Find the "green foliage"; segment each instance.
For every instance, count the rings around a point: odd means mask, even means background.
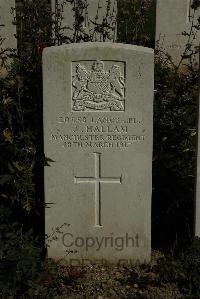
[[[0,253],[0,298],[4,299],[33,298],[60,298],[58,294],[61,294],[60,287],[60,275],[59,275],[56,263],[52,260],[42,261],[41,256],[42,250],[38,238],[33,236],[34,234],[32,230],[27,231],[24,227],[17,222],[13,221],[14,214],[9,207],[5,207],[5,204],[0,204],[0,242],[1,246]],[[18,211],[15,205],[15,213]]]
[[[190,247],[186,252],[181,258],[181,262],[182,262],[184,266],[185,272],[186,281],[184,285],[191,289],[193,294],[193,297],[196,298],[200,297],[200,239],[196,238]]]
[[[1,124],[1,134],[0,138],[1,144],[1,162],[0,183],[2,187],[0,195],[12,202],[16,201],[29,212],[34,206],[35,208],[40,200],[41,195],[37,195],[37,177],[35,177],[36,172],[40,168],[42,175],[43,157],[42,114],[43,114],[42,101],[42,49],[51,42],[51,17],[50,8],[47,1],[31,1],[23,0],[17,7],[16,13],[17,17],[18,30],[17,34],[18,38],[18,51],[13,58],[11,66],[1,70],[0,79],[0,102]],[[38,179],[42,176],[41,174]]]
[[[162,56],[159,51],[156,52],[155,71],[155,87],[154,110],[154,145],[153,168],[153,220],[154,245],[157,248],[162,247],[181,248],[191,241],[193,233],[194,205],[195,189],[196,167],[197,143],[198,102],[198,70],[193,68],[189,61],[184,71],[178,72],[177,68],[171,65],[170,59],[166,60],[162,60]]]
[[[118,33],[117,38],[119,42],[132,44],[152,47],[154,46],[155,26],[155,8],[156,4],[155,0],[119,0],[118,3],[117,29]]]
[[[24,231],[23,226],[21,226],[17,223],[12,221],[12,215],[11,210],[2,205],[0,207],[1,212],[0,225],[0,237],[1,249],[0,268],[1,284],[0,289],[2,298],[7,298],[8,295],[16,296],[21,294],[21,290],[23,290],[30,279],[34,279],[38,274],[37,274],[41,267],[40,256],[40,250],[35,245],[38,240],[34,240],[33,233],[31,230],[27,232]]]
[[[159,164],[168,169],[170,169],[176,174],[183,178],[194,176],[196,147],[196,128],[198,112],[198,71],[189,71],[185,74],[180,74],[172,69],[163,67],[160,63],[156,63],[155,70],[155,86],[154,117],[155,134],[154,153],[154,164]]]
[[[0,149],[1,153],[0,162],[1,166],[0,171],[0,182],[1,218],[1,228],[0,235],[2,247],[1,262],[1,276],[3,285],[0,288],[3,292],[2,297],[4,299],[10,296],[14,296],[11,298],[29,298],[28,293],[32,290],[38,293],[39,284],[37,281],[39,275],[44,269],[41,252],[43,235],[43,219],[42,221],[44,207],[43,196],[43,167],[44,163],[42,127],[43,122],[42,95],[42,51],[44,47],[51,44],[51,14],[48,1],[33,1],[25,0],[18,3],[16,11],[17,21],[18,53],[12,49],[12,57],[7,55],[2,49],[0,57],[2,67],[0,73],[0,111],[1,117],[0,124],[1,128],[0,137]],[[45,287],[47,292],[48,287],[41,286],[42,290]],[[40,239],[34,237],[40,234]],[[3,208],[7,207],[4,212]]]
[[[101,4],[101,1],[97,2],[97,9],[96,14],[92,19],[88,12],[89,0],[63,0],[61,1],[55,1],[55,7],[53,15],[54,43],[58,45],[70,43],[74,43],[94,41],[115,41],[116,21],[116,16],[115,5],[117,1],[106,0],[104,1],[105,11]],[[73,23],[71,27],[63,25],[63,10],[67,8],[72,12],[73,16]],[[102,7],[105,12],[103,19],[100,18]]]
[[[200,19],[196,20],[196,10],[200,8],[200,1],[193,1],[194,12],[191,21],[191,27],[189,31],[183,33],[187,38],[185,48],[179,62],[175,65],[172,58],[162,48],[157,48],[155,52],[155,89],[154,112],[154,147],[153,170],[153,232],[154,246],[157,248],[169,248],[174,251],[183,247],[191,241],[194,233],[193,221],[194,217],[194,208],[196,173],[197,139],[198,114],[199,98],[199,71],[197,65],[198,54],[199,49],[194,47],[193,43],[197,36],[200,25]]]
[[[169,255],[162,258],[159,262],[155,269],[159,274],[159,279],[160,283],[176,283],[176,284],[184,295],[185,299],[199,298],[200,294],[200,241],[197,237],[187,251],[181,254],[177,257],[173,257]]]

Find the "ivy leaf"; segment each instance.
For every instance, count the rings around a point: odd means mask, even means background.
[[[22,171],[24,168],[21,166],[20,166],[18,162],[13,162],[13,164],[16,168],[18,171]]]
[[[13,136],[12,132],[8,129],[5,129],[3,132],[3,136],[5,140],[6,141],[12,143],[13,141]]]

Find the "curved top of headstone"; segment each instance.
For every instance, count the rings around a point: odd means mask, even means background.
[[[128,44],[119,43],[105,42],[85,42],[83,43],[75,43],[67,44],[59,46],[54,46],[43,49],[45,54],[48,51],[57,51],[58,49],[62,50],[63,49],[77,49],[96,48],[104,48],[117,49],[132,50],[138,52],[142,52],[154,54],[154,50],[150,48]]]

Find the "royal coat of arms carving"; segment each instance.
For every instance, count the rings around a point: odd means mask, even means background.
[[[76,63],[75,68],[74,74],[72,80],[72,86],[73,90],[72,95],[72,111],[125,111],[125,89],[124,66],[122,62],[121,65],[113,64],[109,66],[108,70],[105,70],[105,66],[103,61],[98,60],[93,62],[89,68],[82,63]]]

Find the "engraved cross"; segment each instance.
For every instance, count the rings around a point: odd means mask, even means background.
[[[96,227],[100,227],[102,226],[101,221],[101,183],[112,184],[121,184],[122,182],[122,176],[117,178],[118,177],[101,177],[101,153],[94,153],[95,159],[95,176],[93,177],[75,177],[74,180],[75,183],[91,183],[95,184],[95,225]]]

